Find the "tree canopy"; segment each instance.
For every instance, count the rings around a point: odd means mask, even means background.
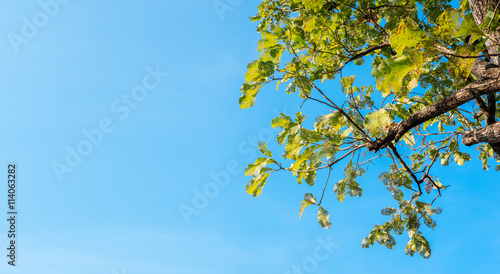
[[[337,199],[342,202],[347,195],[360,197],[363,191],[358,181],[369,165],[382,158],[389,159],[391,163],[378,177],[396,201],[380,211],[387,218],[385,223],[376,225],[362,242],[362,248],[378,243],[392,249],[396,242],[393,234],[400,235],[406,231],[409,237],[405,250],[410,256],[418,253],[425,258],[431,257],[431,247],[421,231],[422,224],[433,229],[436,225],[434,215],[441,213],[441,209],[432,205],[447,187],[432,172],[436,163],[446,166],[451,162],[462,165],[471,160],[471,156],[464,150],[464,146],[475,146],[484,169],[489,169],[491,163],[499,171],[500,137],[499,106],[500,74],[499,60],[500,30],[499,0],[462,0],[454,5],[448,0],[263,0],[251,21],[258,22],[257,30],[262,36],[258,44],[259,58],[249,63],[239,102],[242,109],[252,107],[260,90],[269,83],[286,84],[285,93],[295,93],[306,102],[316,103],[324,108],[324,114],[316,118],[313,127],[304,126],[306,115],[299,111],[292,117],[282,114],[271,121],[273,127],[279,127],[282,131],[276,136],[278,144],[285,147],[280,159],[276,158],[263,142],[258,146],[263,155],[246,168],[246,176],[253,176],[245,188],[250,195],[259,196],[271,174],[281,171],[293,173],[299,183],[315,184],[317,175],[321,172],[327,173],[326,189],[332,167],[339,164],[344,168],[344,179],[336,182],[333,189]],[[318,207],[318,221],[323,228],[330,228],[329,212],[322,205],[324,191],[321,196],[306,192],[300,207],[300,217],[307,206],[314,205]],[[372,85],[358,85],[356,80],[369,75],[343,75],[346,66],[371,66]],[[341,90],[333,90],[325,85],[335,78],[341,82]],[[344,101],[336,103],[332,96],[340,92],[346,96]]]

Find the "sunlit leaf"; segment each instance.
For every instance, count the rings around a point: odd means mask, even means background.
[[[313,204],[317,204],[316,198],[310,193],[306,193],[304,197],[304,199],[301,203],[300,205],[299,220],[301,217],[303,212],[306,207]]]

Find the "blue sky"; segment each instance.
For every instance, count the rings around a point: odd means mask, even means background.
[[[360,182],[364,190],[363,198],[348,198],[341,204],[334,199],[333,183],[327,188],[326,207],[331,213],[332,229],[324,230],[316,222],[316,211],[309,207],[298,220],[299,205],[305,192],[320,193],[322,186],[298,185],[291,175],[281,174],[271,177],[259,199],[245,193],[243,168],[257,157],[256,142],[264,139],[279,154],[269,121],[279,113],[294,114],[302,102],[294,96],[287,96],[271,87],[263,89],[253,109],[240,110],[237,102],[247,63],[258,57],[256,49],[259,36],[248,18],[256,13],[259,1],[247,0],[193,1],[39,1],[0,1],[0,89],[1,163],[17,162],[17,267],[7,265],[7,221],[0,221],[0,273],[77,274],[200,273],[297,273],[297,266],[304,273],[493,273],[499,268],[500,222],[498,173],[483,170],[478,162],[459,168],[455,165],[434,170],[445,185],[452,185],[436,204],[444,209],[435,231],[426,231],[434,252],[429,260],[404,255],[405,235],[398,237],[394,251],[377,246],[361,250],[360,243],[375,224],[385,222],[380,209],[394,202],[376,175],[386,167],[382,163],[374,167]],[[7,187],[4,182],[0,187],[2,210],[7,218]],[[302,111],[314,114],[328,111],[313,104],[306,105]],[[369,76],[369,72],[349,67],[346,72]],[[334,171],[332,183],[341,178],[343,171],[340,166]],[[227,10],[216,10],[214,2]],[[191,207],[188,215],[180,210]]]

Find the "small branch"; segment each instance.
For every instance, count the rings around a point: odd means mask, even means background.
[[[324,104],[332,108],[336,108],[335,107],[331,105],[326,102],[316,99],[312,97],[307,96],[309,97],[305,98],[308,99]]]
[[[419,188],[419,192],[420,194],[422,193],[420,185],[421,183],[420,179],[419,181],[418,179],[405,162],[400,155],[397,150],[391,142],[388,146],[392,151],[396,157],[405,169],[408,174],[417,184]]]
[[[325,184],[320,200],[318,204],[319,205],[321,205],[321,203],[323,199],[325,192],[326,188],[328,184],[329,179],[331,171],[332,170],[330,166],[327,178]]]
[[[368,140],[366,141],[371,141],[367,133],[354,121],[352,119],[345,111],[328,98],[322,91],[322,90],[317,87],[313,82],[309,80],[310,84],[326,99],[331,103],[333,107],[341,113],[349,122],[351,124]]]
[[[279,164],[277,165],[281,168],[280,169],[298,173],[304,173],[311,172],[319,170],[330,167],[342,160],[349,155],[354,152],[360,149],[361,148],[365,147],[365,145],[360,145],[345,154],[341,157],[332,162],[325,166],[312,169],[308,170],[295,170],[288,168],[284,168]]]
[[[439,150],[443,148],[441,148],[437,150],[435,155],[432,160],[430,164],[425,167],[424,170],[426,178],[430,176],[428,175],[431,168],[437,159],[439,154]],[[427,171],[425,171],[426,170],[427,168]]]
[[[500,2],[499,0],[493,12],[493,15],[487,27],[486,26],[486,30],[490,30],[489,29],[495,17],[496,12],[500,4]]]
[[[385,5],[381,5],[373,7],[368,7],[368,10],[374,10],[386,7],[391,8],[403,8],[407,6],[405,5],[391,5],[383,4]]]
[[[465,59],[474,59],[486,57],[495,56],[500,56],[500,54],[491,54],[473,55],[462,55],[454,53],[448,52],[444,52],[440,51],[439,53],[444,54],[442,55],[448,56],[460,58]]]
[[[346,65],[355,60],[361,57],[363,57],[367,55],[376,50],[381,49],[385,47],[390,46],[390,42],[386,41],[385,42],[375,45],[370,46],[366,49],[360,52],[353,55],[345,62],[338,68],[333,71],[327,72],[325,73],[336,73],[342,70]]]
[[[432,206],[437,198],[441,196],[440,190],[438,187],[438,193],[431,203],[430,202],[430,206]]]
[[[389,223],[389,225],[390,227],[395,219],[396,221],[396,219],[401,217],[402,214],[405,210],[412,202],[415,196],[416,197],[420,197],[420,194],[416,194],[418,195],[412,195],[411,199],[408,202],[405,206],[405,207],[402,208],[397,215],[393,218],[392,219],[391,223]]]

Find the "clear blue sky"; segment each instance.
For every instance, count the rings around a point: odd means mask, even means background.
[[[259,56],[256,50],[259,37],[248,17],[255,14],[259,0],[226,0],[214,1],[229,9],[217,12],[212,1],[116,1],[40,0],[44,5],[31,1],[0,1],[0,125],[1,129],[0,158],[5,173],[9,162],[17,162],[17,267],[7,265],[7,221],[0,221],[0,273],[47,274],[268,273],[298,273],[294,265],[305,273],[494,273],[500,268],[499,173],[482,171],[479,163],[473,163],[464,168],[450,167],[435,169],[443,183],[453,185],[436,204],[444,209],[435,231],[426,231],[434,252],[429,260],[403,255],[407,236],[400,236],[394,251],[378,246],[361,250],[360,243],[375,224],[387,221],[379,210],[394,202],[376,175],[386,167],[378,164],[360,183],[364,188],[363,198],[348,198],[341,204],[334,199],[333,182],[327,189],[326,206],[331,213],[332,229],[324,230],[317,223],[315,210],[308,207],[300,221],[298,217],[299,205],[305,192],[320,193],[323,184],[312,187],[297,184],[294,178],[286,174],[271,177],[259,199],[245,193],[243,168],[257,156],[256,140],[265,139],[279,156],[274,140],[270,138],[270,120],[280,112],[294,114],[301,102],[270,87],[261,93],[254,108],[241,111],[237,102],[247,63]],[[7,187],[5,178],[0,188],[0,213],[7,217]],[[305,106],[305,111],[325,112],[314,104]],[[339,179],[343,173],[340,167],[335,170],[332,182]],[[190,215],[182,214],[181,209],[189,208]],[[199,191],[211,197],[199,198]]]

